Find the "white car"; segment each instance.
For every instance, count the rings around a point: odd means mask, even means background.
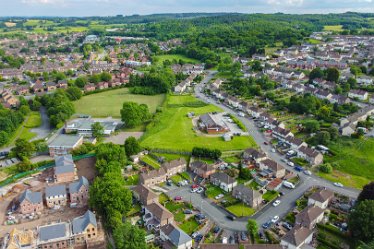
[[[279,220],[279,216],[274,216],[271,221],[274,223],[275,223]]]
[[[277,201],[274,201],[272,205],[275,207],[279,205],[281,202],[280,200],[275,200]]]
[[[292,167],[294,167],[294,163],[289,161],[287,164]]]
[[[218,200],[224,197],[224,195],[222,194],[220,194],[214,197],[216,198],[214,199]]]
[[[271,151],[274,153],[277,151],[273,148]]]
[[[311,174],[312,176],[312,172],[308,170],[305,170],[304,173],[305,174],[310,176]]]
[[[200,194],[201,193],[205,190],[201,187],[199,187],[196,192]]]
[[[343,184],[339,183],[340,182],[338,182],[332,183],[336,186],[339,187],[343,187]]]
[[[190,192],[193,193],[197,192],[198,188],[193,188],[193,190],[192,188]]]

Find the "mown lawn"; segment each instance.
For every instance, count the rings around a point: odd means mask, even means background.
[[[278,194],[278,192],[276,191],[268,191],[261,197],[265,200],[269,202],[277,198]]]
[[[361,139],[341,138],[337,142],[331,143],[328,147],[337,155],[330,157],[326,156],[324,161],[337,164],[337,166],[332,174],[324,174],[319,171],[318,175],[332,181],[338,181],[345,185],[357,188],[361,188],[370,181],[374,180],[374,138]]]
[[[179,62],[179,60],[183,60],[186,63],[194,64],[198,64],[201,63],[200,61],[192,58],[189,58],[183,55],[177,54],[168,54],[166,55],[159,55],[154,57],[155,60],[157,65],[162,65],[164,61],[168,60],[173,64],[174,62],[172,61],[177,60],[175,61]]]
[[[41,116],[39,112],[31,112],[28,117],[28,118],[24,124],[24,127],[29,128],[34,128],[39,127],[42,123]]]
[[[139,180],[139,175],[137,174],[130,176],[126,179],[125,180],[125,185],[129,186],[136,185],[138,184]]]
[[[183,230],[186,233],[190,235],[194,232],[196,232],[199,226],[199,225],[195,219],[193,218],[195,217],[191,217],[190,219],[186,221],[179,225],[179,228]]]
[[[148,155],[144,156],[140,159],[140,160],[144,162],[150,166],[155,169],[159,169],[160,168],[160,164],[154,159]]]
[[[238,217],[245,217],[253,215],[255,212],[256,211],[252,208],[242,203],[240,203],[227,207],[226,208],[227,210],[233,214]]]
[[[121,88],[119,89],[111,90],[95,94],[88,95],[81,98],[80,100],[73,102],[75,107],[76,113],[90,115],[96,117],[106,117],[111,116],[116,118],[120,118],[120,109],[122,108],[123,102],[128,101],[132,101],[140,104],[144,104],[148,105],[150,112],[154,113],[157,107],[161,105],[165,99],[165,94],[151,96],[145,95],[135,95],[129,93],[129,89],[125,88]]]
[[[209,105],[201,107],[167,107],[157,116],[155,121],[148,125],[145,133],[141,140],[141,145],[146,148],[152,148],[167,149],[183,151],[191,151],[194,146],[217,149],[224,151],[231,150],[238,150],[245,149],[249,147],[256,147],[256,144],[252,137],[247,136],[237,137],[228,142],[223,141],[222,137],[209,137],[196,133],[193,129],[192,120],[187,117],[187,113],[194,112],[196,116],[215,111],[220,112],[220,109],[212,105]],[[170,96],[167,104],[181,105],[195,101],[199,100],[191,96]]]
[[[206,188],[205,194],[208,198],[213,199],[218,195],[221,194],[226,194],[226,192],[220,188],[216,186],[212,185],[208,185]]]

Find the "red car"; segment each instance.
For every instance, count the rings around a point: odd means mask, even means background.
[[[198,188],[200,186],[196,184],[194,184],[190,187],[193,189]]]
[[[182,199],[182,197],[181,196],[177,196],[173,199],[176,201],[181,201]]]

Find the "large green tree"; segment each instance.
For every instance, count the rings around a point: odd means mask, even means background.
[[[91,127],[92,129],[92,133],[93,137],[94,137],[100,140],[104,135],[104,128],[101,124],[100,122],[97,122],[93,123]]]
[[[124,102],[121,111],[120,110],[122,120],[125,124],[126,127],[132,128],[136,126],[140,125],[149,119],[150,117],[148,106],[144,104],[140,104],[140,105],[134,102]]]
[[[145,235],[146,235],[144,230],[130,224],[131,223],[125,222],[119,226],[114,229],[113,234],[113,238],[115,242],[116,248],[121,249],[146,249],[147,245],[145,241]]]
[[[338,69],[336,68],[329,68],[327,69],[326,70],[326,78],[328,81],[337,82],[339,81],[340,74]]]
[[[17,139],[15,142],[15,147],[12,148],[12,152],[15,153],[16,156],[22,159],[24,158],[28,158],[36,151],[35,149],[35,145],[32,143],[31,143],[24,139]]]
[[[374,237],[374,200],[365,200],[359,202],[352,210],[349,215],[348,223],[349,229],[353,237],[358,240],[365,242],[370,242]]]
[[[140,152],[141,151],[141,147],[138,142],[136,138],[132,136],[131,136],[125,140],[125,145],[124,143],[126,153],[128,157],[132,155],[134,155]]]
[[[374,200],[374,181],[364,186],[361,192],[358,197],[358,201],[370,200]]]

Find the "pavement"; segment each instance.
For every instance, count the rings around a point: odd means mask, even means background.
[[[282,187],[281,191],[285,193],[282,197],[278,198],[282,201],[277,207],[273,207],[271,204],[266,206],[252,217],[260,225],[261,225],[276,215],[282,217],[295,207],[295,203],[310,187],[325,187],[337,193],[356,199],[360,191],[356,189],[345,187],[337,187],[331,182],[314,175],[309,176],[296,171],[281,160],[285,157],[279,154],[271,152],[272,148],[271,145],[265,145],[264,142],[268,142],[263,134],[258,129],[255,125],[252,119],[244,117],[240,117],[236,111],[220,103],[218,103],[212,98],[201,93],[205,84],[211,80],[217,72],[215,71],[209,71],[207,75],[202,82],[195,87],[195,95],[204,102],[210,103],[237,117],[246,127],[251,135],[262,150],[267,154],[269,158],[280,164],[288,170],[299,175],[300,181],[294,190],[290,190]],[[170,191],[166,194],[173,198],[178,195],[191,202],[194,206],[200,210],[222,228],[234,231],[242,231],[246,230],[247,219],[238,219],[234,221],[229,220],[225,217],[229,214],[224,209],[216,205],[210,200],[198,194],[190,192],[188,187],[182,187]]]

